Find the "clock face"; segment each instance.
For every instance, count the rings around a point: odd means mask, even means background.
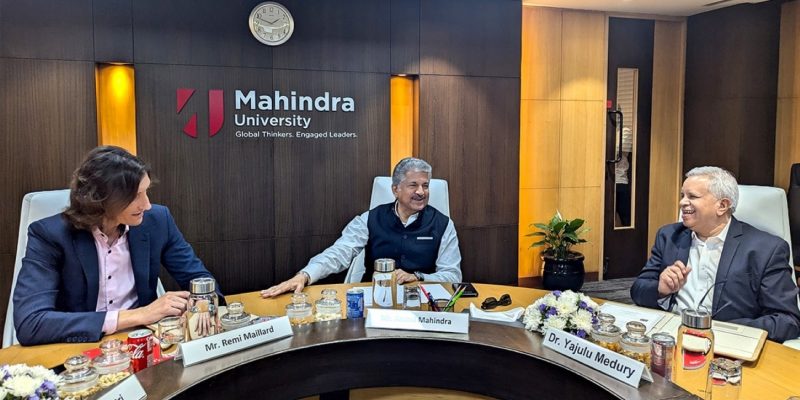
[[[283,5],[273,2],[265,2],[256,6],[251,13],[249,17],[249,26],[252,33],[257,40],[266,45],[275,46],[285,43],[292,35],[294,28],[294,22],[290,13]]]

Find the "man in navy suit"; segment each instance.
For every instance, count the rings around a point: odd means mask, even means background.
[[[635,303],[642,306],[680,312],[685,309],[705,308],[711,311],[714,319],[760,328],[767,331],[769,339],[780,342],[800,336],[800,311],[798,307],[798,289],[793,281],[789,261],[789,246],[784,240],[739,221],[732,216],[738,201],[738,183],[729,172],[717,167],[697,167],[688,172],[682,188],[680,204],[683,222],[660,227],[650,258],[632,286],[631,295]]]
[[[151,182],[149,168],[138,158],[119,147],[103,146],[91,151],[73,175],[69,206],[63,213],[34,222],[29,227],[27,248],[14,293],[14,322],[20,344],[27,345],[61,342],[92,342],[119,330],[154,323],[167,316],[179,316],[186,310],[189,295],[187,291],[168,292],[157,298],[156,290],[161,264],[165,267],[183,289],[187,289],[191,279],[211,276],[180,232],[167,208],[150,203],[147,192]]]

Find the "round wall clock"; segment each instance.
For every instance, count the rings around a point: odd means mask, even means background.
[[[249,17],[249,28],[255,38],[262,43],[271,46],[276,46],[285,43],[292,35],[294,28],[294,21],[290,12],[281,4],[274,2],[264,2],[257,5],[252,11]]]

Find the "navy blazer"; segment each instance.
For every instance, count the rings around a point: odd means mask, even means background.
[[[97,252],[93,235],[89,231],[75,229],[61,213],[32,223],[29,227],[26,254],[23,259],[13,297],[14,305],[14,322],[20,344],[27,345],[60,342],[92,342],[100,340],[106,312],[95,312],[99,288],[99,269]],[[165,267],[181,288],[188,291],[190,279],[211,275],[183,237],[166,207],[153,204],[152,209],[145,212],[143,222],[137,226],[131,226],[128,232],[128,240],[139,307],[148,305],[157,298],[156,290],[161,264]]]
[[[724,321],[760,328],[767,331],[769,339],[780,342],[800,336],[800,311],[798,307],[798,289],[792,278],[791,268],[789,264],[789,247],[785,240],[732,218],[723,247],[715,280],[716,286],[713,296],[712,311],[715,320]],[[661,271],[678,260],[687,263],[692,240],[691,231],[680,222],[660,228],[648,262],[639,274],[631,289],[631,297],[637,305],[658,308],[658,282]],[[671,294],[670,309],[676,301]]]

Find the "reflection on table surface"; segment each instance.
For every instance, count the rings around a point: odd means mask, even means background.
[[[784,399],[800,395],[800,380],[797,375],[800,370],[800,351],[792,349],[769,340],[765,345],[759,358],[756,362],[744,364],[743,383],[740,399]],[[47,345],[24,347],[19,345],[0,350],[0,364],[13,363],[22,363],[52,367],[60,365],[67,357],[98,346],[98,343],[61,343]],[[474,302],[478,307],[483,299],[490,296],[498,297],[506,293],[511,295],[512,301],[510,305],[498,307],[495,311],[501,311],[517,307],[525,307],[548,292],[543,290],[506,286],[475,283],[480,298],[462,298],[457,301],[454,311],[458,312],[469,308],[470,302]],[[285,305],[290,302],[290,293],[284,294],[272,299],[262,299],[258,292],[246,293],[226,296],[227,302],[242,301],[247,312],[261,316],[285,314]],[[344,308],[347,288],[354,286],[367,286],[370,284],[337,284],[335,285],[313,285],[304,289],[312,304],[322,297],[321,293],[322,289],[335,288]],[[127,331],[111,335],[124,340],[127,335]],[[446,283],[445,288],[450,289]]]

